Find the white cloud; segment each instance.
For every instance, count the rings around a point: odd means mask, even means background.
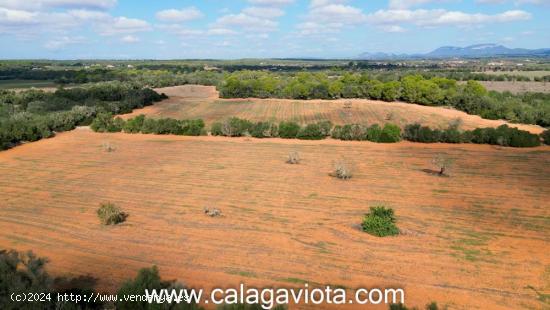
[[[347,0],[312,0],[310,3],[310,7],[304,22],[298,24],[296,27],[298,31],[298,35],[303,36],[316,35],[328,33],[335,33],[340,32],[343,28],[364,23],[367,21],[367,16],[363,13],[361,9],[345,4]]]
[[[86,40],[82,37],[74,37],[64,36],[58,38],[52,39],[48,41],[44,44],[44,47],[49,50],[58,50],[62,49],[68,45],[74,44],[78,44],[83,42]]]
[[[243,28],[249,30],[254,30],[273,31],[277,29],[278,23],[272,20],[257,17],[248,15],[244,13],[237,14],[229,14],[221,17],[216,21],[215,25],[222,27],[222,28],[234,26]]]
[[[257,17],[268,18],[268,19],[282,16],[286,13],[281,9],[272,7],[250,7],[243,9],[243,11],[242,12],[248,15]]]
[[[396,25],[388,25],[386,26],[381,26],[380,29],[385,32],[395,33],[399,33],[406,32],[406,28],[405,30],[403,27]]]
[[[442,26],[446,25],[455,26],[466,26],[493,23],[501,23],[531,19],[531,14],[520,10],[514,10],[508,11],[498,14],[491,15],[478,13],[471,14],[458,11],[449,11],[441,9],[429,10],[419,9],[417,10],[380,10],[368,16],[368,20],[372,23],[379,24],[393,24],[408,23],[420,26]]]
[[[187,7],[179,10],[175,9],[162,10],[156,13],[156,18],[162,21],[169,22],[183,22],[198,19],[203,17],[205,15],[195,7]]]
[[[206,33],[208,35],[234,35],[238,33],[238,32],[235,31],[230,29],[224,28],[211,28],[213,29],[208,29]]]
[[[36,17],[38,16],[38,13],[35,13],[22,10],[1,8],[0,6],[0,25],[18,25],[33,24],[37,23]]]
[[[389,3],[389,8],[392,9],[405,9],[430,3],[435,2],[445,2],[445,0],[390,0]]]
[[[528,5],[550,5],[550,0],[517,0],[513,1],[507,0],[476,0],[476,3],[483,4],[505,4],[509,2],[513,2],[515,6]]]
[[[354,24],[361,23],[366,21],[366,15],[359,9],[348,5],[338,4],[329,4],[322,6],[317,6],[311,9],[309,15],[309,19],[324,22],[329,22],[334,23],[336,22],[344,24]]]
[[[146,31],[152,30],[149,23],[143,20],[124,17],[115,17],[111,21],[103,23],[99,26],[99,30],[100,34],[106,36],[118,34],[128,34]]]
[[[343,4],[349,1],[345,0],[311,0],[310,2],[310,6],[311,8],[324,6],[334,4]]]
[[[295,1],[293,0],[249,0],[247,1],[253,4],[269,6],[282,6],[291,4]]]
[[[117,4],[117,0],[0,0],[0,7],[12,9],[29,10],[44,10],[48,8],[77,8],[101,10],[106,10],[113,7]]]
[[[136,43],[140,42],[140,39],[137,37],[133,35],[127,35],[121,38],[121,40],[122,42],[127,43]]]

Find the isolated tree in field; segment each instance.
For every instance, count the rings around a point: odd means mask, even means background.
[[[453,162],[452,160],[445,155],[441,154],[438,154],[432,158],[432,164],[439,170],[438,173],[441,176],[446,175],[446,173],[451,166]]]
[[[103,225],[113,225],[121,223],[125,221],[128,216],[129,215],[121,211],[121,209],[112,203],[102,203],[97,211],[97,214],[100,220]]]
[[[293,151],[289,153],[287,158],[286,163],[291,164],[299,164],[300,160],[299,152]]]
[[[346,180],[352,178],[353,174],[353,165],[347,161],[343,159],[339,160],[334,163],[334,168],[332,172],[328,175],[344,180]]]

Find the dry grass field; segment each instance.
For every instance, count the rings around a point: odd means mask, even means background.
[[[402,126],[416,122],[436,128],[447,128],[450,122],[458,118],[463,119],[462,129],[473,129],[479,127],[496,127],[507,122],[499,120],[487,120],[475,115],[471,115],[452,109],[440,107],[431,107],[399,102],[386,102],[363,99],[337,100],[301,100],[279,99],[220,99],[214,87],[190,85],[155,89],[166,94],[171,97],[159,103],[137,110],[130,114],[126,114],[122,118],[128,118],[141,114],[145,114],[150,117],[168,117],[182,119],[201,118],[206,122],[207,126],[216,121],[221,121],[233,116],[254,121],[270,121],[293,120],[303,124],[327,119],[336,124],[362,123],[373,124],[395,123]],[[540,126],[532,125],[510,124],[513,126],[539,134],[544,130]],[[346,108],[346,103],[351,103],[351,108]]]
[[[536,288],[542,294],[550,294],[550,147],[516,149],[479,145],[418,144],[404,142],[390,145],[365,142],[317,141],[208,137],[192,137],[94,133],[86,129],[78,129],[52,138],[14,148],[0,153],[0,247],[34,251],[50,259],[49,270],[56,276],[89,276],[97,278],[99,290],[111,290],[144,266],[158,265],[164,278],[179,280],[194,287],[236,287],[241,281],[251,286],[301,286],[304,281],[314,285],[340,285],[350,289],[357,287],[405,287],[407,304],[421,306],[433,300],[452,309],[543,309],[549,305],[528,286]],[[357,227],[368,207],[381,202],[395,209],[399,227],[406,233],[397,237],[376,238],[360,231]],[[112,227],[101,226],[96,214],[99,203],[112,201],[130,214],[126,223]],[[449,178],[444,178],[424,173],[432,158],[440,152],[455,160]],[[328,177],[332,162],[344,157],[355,164],[355,176],[349,182]],[[304,160],[298,165],[286,165],[285,158],[290,151],[298,151]],[[213,218],[203,215],[204,206],[222,209],[223,217]],[[105,152],[102,143],[110,143],[116,151]]]
[[[550,82],[532,82],[510,81],[478,81],[489,90],[501,92],[508,91],[515,94],[519,93],[530,92],[535,92],[550,93]]]
[[[505,74],[510,75],[514,75],[525,76],[530,78],[541,77],[550,75],[550,71],[541,70],[533,71],[515,70],[517,71],[489,71],[477,72],[475,73],[480,73],[494,75],[503,75]]]

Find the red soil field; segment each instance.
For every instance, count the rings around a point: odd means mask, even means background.
[[[508,123],[501,120],[488,120],[456,110],[443,107],[432,107],[400,102],[389,102],[361,99],[317,100],[269,99],[250,98],[246,99],[220,99],[215,88],[210,86],[187,85],[155,89],[166,94],[171,98],[122,116],[126,119],[141,114],[157,118],[167,117],[181,119],[202,118],[209,125],[214,122],[221,121],[234,116],[254,121],[271,121],[292,120],[304,124],[325,120],[329,120],[336,124],[362,123],[373,124],[393,123],[402,126],[416,122],[435,128],[447,128],[450,122],[456,119],[462,119],[462,129],[474,129],[480,127],[495,127]],[[511,124],[508,125],[539,134],[545,129],[537,125]],[[345,108],[346,103],[351,103],[351,108]]]
[[[48,139],[23,145],[0,153],[0,247],[31,251],[49,258],[48,270],[55,276],[90,276],[98,279],[98,290],[113,290],[141,268],[157,264],[164,279],[176,279],[196,288],[237,287],[242,281],[250,286],[301,287],[300,282],[306,281],[313,285],[341,285],[350,289],[358,287],[404,287],[407,305],[419,307],[433,300],[452,309],[541,309],[547,306],[528,285],[545,294],[550,293],[550,147],[517,149],[478,145],[421,144],[417,143],[377,144],[368,142],[318,141],[208,137],[192,137],[94,133],[82,128]],[[395,209],[399,226],[406,234],[395,237],[378,238],[360,231],[357,227],[368,207],[381,203]],[[101,226],[96,214],[99,203],[112,201],[130,214],[127,222],[116,226]],[[436,154],[444,154],[455,161],[447,179],[423,173]],[[350,181],[342,181],[328,176],[333,162],[343,157],[355,165],[355,175]],[[298,151],[303,161],[298,165],[286,165],[285,158],[290,151]],[[225,216],[213,219],[202,213],[204,207],[220,208]],[[117,149],[107,153],[101,146],[108,142]]]

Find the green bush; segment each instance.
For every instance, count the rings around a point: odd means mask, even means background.
[[[137,133],[141,132],[143,124],[145,119],[145,115],[139,115],[135,117],[127,120],[123,127],[123,131],[127,133]]]
[[[384,128],[383,128],[378,142],[386,143],[390,143],[399,142],[401,139],[401,129],[397,125],[391,124],[387,123],[389,124],[385,124]]]
[[[370,212],[364,216],[362,224],[362,230],[372,235],[380,237],[388,236],[397,235],[399,234],[399,230],[395,224],[396,220],[394,216],[394,211],[390,208],[386,208],[383,206],[376,206],[370,208]]]
[[[204,129],[205,125],[203,120],[201,119],[198,119],[194,120],[180,120],[179,122],[180,130],[180,134],[188,136],[198,136],[204,134]]]
[[[222,135],[230,137],[238,137],[243,136],[248,133],[253,124],[250,121],[233,117],[224,122],[222,125]]]
[[[550,145],[550,130],[545,130],[542,134],[541,132],[541,137],[543,140],[544,144],[549,145]]]
[[[353,140],[358,141],[367,140],[368,136],[368,129],[365,125],[357,124],[349,124],[342,126],[336,126],[333,131],[332,136],[333,138],[343,140]]]
[[[377,124],[372,124],[374,125],[370,126],[367,132],[367,140],[373,142],[379,142],[382,134],[382,128]]]
[[[103,225],[115,225],[121,223],[125,221],[128,215],[120,210],[121,209],[111,203],[102,203],[97,211],[97,214],[100,220]]]
[[[90,126],[93,131],[100,132],[121,132],[124,125],[124,120],[118,118],[113,118],[113,115],[110,113],[99,113],[93,121]]]
[[[135,279],[129,280],[122,284],[117,293],[120,296],[139,295],[143,295],[146,289],[150,291],[155,290],[159,291],[165,289],[169,290],[173,289],[177,290],[185,288],[174,281],[164,281],[161,279],[157,266],[152,266],[154,267],[140,269]],[[149,303],[146,301],[133,301],[120,298],[116,303],[116,309],[121,310],[155,310],[159,309],[174,310],[178,309],[185,310],[189,309],[190,310],[201,309],[197,304],[182,302],[178,304],[174,302],[170,304],[166,302],[162,304],[153,303]]]
[[[216,122],[211,125],[211,135],[216,136],[222,136],[223,134],[223,129],[222,131],[223,125],[223,124],[219,122]]]
[[[326,138],[326,132],[327,132],[326,128],[323,128],[317,123],[313,124],[308,124],[304,127],[301,128],[298,132],[296,136],[296,138],[304,140],[318,140]]]
[[[259,122],[254,124],[253,124],[250,129],[250,134],[252,137],[261,138],[277,137],[278,135],[278,129],[277,125],[269,122]]]
[[[279,125],[279,136],[282,138],[296,138],[297,135],[300,130],[300,125],[294,122],[289,121],[287,122],[281,122]]]

